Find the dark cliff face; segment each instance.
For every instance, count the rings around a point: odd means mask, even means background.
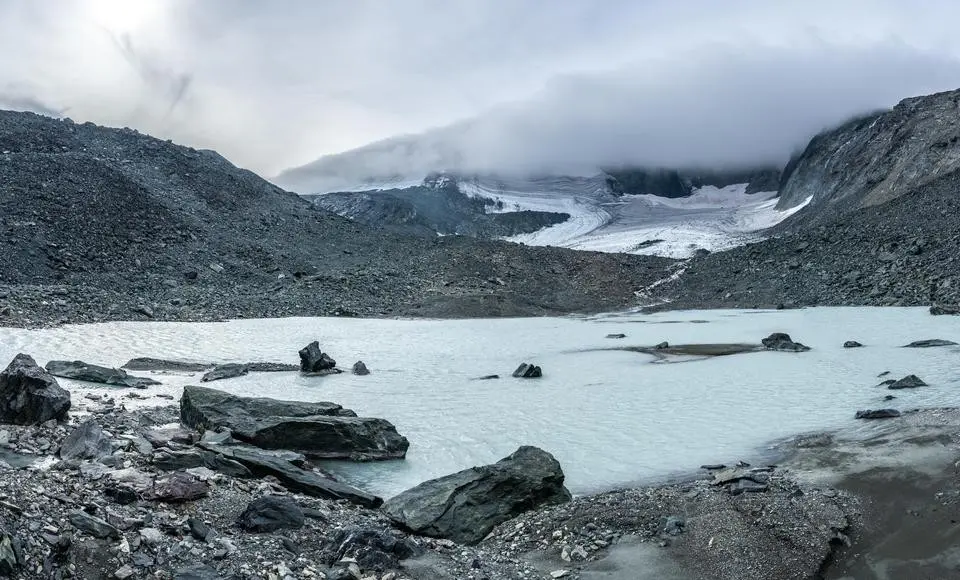
[[[810,206],[798,215],[796,221],[807,223],[816,222],[860,208],[886,203],[959,168],[960,168],[960,90],[903,100],[891,110],[859,117],[815,137],[799,157],[793,159],[784,172],[787,176],[781,188],[778,209],[792,208],[810,198]]]
[[[722,170],[700,169],[679,169],[628,167],[621,168],[607,168],[603,170],[608,176],[608,185],[615,194],[647,194],[670,198],[687,197],[696,188],[707,186],[724,187],[735,184],[748,183],[747,193],[778,190],[780,170],[774,167]]]

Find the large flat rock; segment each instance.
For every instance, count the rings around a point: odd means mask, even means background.
[[[182,423],[191,427],[203,430],[223,427],[230,429],[236,439],[266,449],[285,449],[298,451],[315,458],[330,459],[375,460],[403,458],[409,446],[407,439],[399,434],[390,422],[380,418],[360,418],[352,411],[330,402],[313,403],[270,399],[241,397],[213,389],[187,385],[180,402]]]

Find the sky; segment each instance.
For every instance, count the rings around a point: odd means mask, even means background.
[[[139,130],[191,146],[215,149],[237,164],[268,176],[316,159],[400,135],[419,135],[420,146],[369,158],[379,172],[434,165],[452,157],[465,166],[486,169],[504,166],[541,170],[606,164],[719,165],[782,162],[817,131],[860,112],[891,106],[904,97],[960,87],[960,36],[955,33],[960,7],[954,0],[809,0],[802,2],[739,0],[255,0],[0,0],[0,106]]]

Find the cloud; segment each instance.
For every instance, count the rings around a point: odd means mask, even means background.
[[[960,83],[960,59],[915,48],[893,40],[867,46],[846,47],[811,37],[803,46],[777,47],[722,44],[706,45],[604,71],[557,77],[529,99],[499,106],[464,122],[420,134],[388,140],[342,155],[327,157],[300,170],[282,174],[278,182],[294,189],[324,190],[402,176],[414,178],[431,171],[595,173],[600,167],[626,165],[669,167],[739,168],[782,164],[817,132],[862,112],[889,107],[905,97],[954,88]]]
[[[67,109],[74,120],[134,128],[188,145],[216,149],[236,163],[267,175],[317,158],[403,134],[419,134],[443,126],[410,146],[421,152],[405,158],[379,149],[377,162],[404,171],[432,156],[480,167],[510,164],[530,168],[649,158],[736,162],[739,155],[781,159],[789,144],[840,115],[942,87],[943,77],[956,74],[951,59],[960,53],[960,39],[954,31],[960,8],[954,0],[930,0],[916,5],[897,0],[810,0],[792,3],[763,0],[643,0],[457,0],[323,0],[247,0],[0,0],[0,79],[14,87],[20,106],[43,106],[48,113]]]

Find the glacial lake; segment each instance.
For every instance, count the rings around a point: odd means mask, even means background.
[[[923,308],[818,308],[776,311],[688,311],[653,314],[623,313],[592,316],[524,319],[428,320],[381,320],[334,318],[293,318],[204,323],[127,322],[69,326],[44,330],[0,329],[0,362],[5,365],[18,352],[30,353],[41,365],[58,358],[116,366],[138,356],[209,362],[269,361],[298,363],[297,350],[314,339],[346,369],[363,359],[373,374],[305,378],[296,373],[257,373],[207,384],[236,394],[313,401],[335,401],[364,415],[387,418],[412,442],[406,460],[376,463],[327,463],[323,466],[356,486],[388,497],[426,479],[500,459],[524,444],[540,446],[558,457],[573,493],[588,493],[693,472],[703,463],[726,463],[759,457],[775,441],[801,433],[830,429],[867,430],[871,426],[852,418],[858,408],[960,406],[960,346],[909,350],[899,346],[918,339],[941,338],[960,342],[960,318],[930,316]],[[604,348],[669,344],[756,342],[773,332],[785,332],[814,349],[804,353],[760,352],[673,363],[656,362],[648,355]],[[144,400],[122,398],[128,391],[59,379],[72,392],[75,408],[90,404],[85,393],[112,393],[128,407],[171,403],[156,394],[179,396],[184,384],[199,384],[200,374],[138,373],[162,380],[164,384],[137,392]],[[914,372],[931,385],[920,389],[891,391],[877,385],[884,370],[894,379]],[[523,360],[543,366],[541,379],[513,379],[510,372]],[[866,348],[843,349],[845,340],[860,340]],[[610,332],[627,334],[625,339],[605,339]],[[500,380],[473,379],[499,373]],[[888,393],[898,398],[883,402]]]

